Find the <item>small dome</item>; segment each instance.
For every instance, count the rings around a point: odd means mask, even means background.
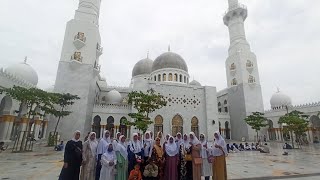
[[[157,57],[154,62],[152,67],[152,71],[155,71],[159,69],[170,68],[174,68],[184,70],[184,71],[188,72],[188,68],[186,63],[183,58],[179,55],[175,53],[171,52],[166,52]]]
[[[36,72],[30,65],[26,63],[26,59],[24,62],[14,65],[10,66],[4,70],[6,71],[6,72],[13,75],[30,83],[36,86],[38,82],[38,76]]]
[[[283,93],[278,90],[277,92],[273,94],[270,100],[271,108],[281,107],[286,106],[291,106],[292,104],[291,98],[287,95]]]
[[[189,85],[197,86],[201,86],[201,85],[198,81],[194,80],[190,82]]]
[[[107,96],[107,103],[110,104],[118,104],[122,102],[122,97],[120,93],[116,90],[114,89],[115,90],[110,90],[112,91],[108,92],[106,98]]]
[[[150,74],[152,70],[153,60],[149,59],[150,58],[146,58],[144,59],[143,59],[137,62],[134,67],[132,71],[132,77],[139,75],[146,74]]]

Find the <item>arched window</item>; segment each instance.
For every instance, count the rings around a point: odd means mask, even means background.
[[[233,62],[230,66],[230,70],[232,71],[236,69],[236,66]]]
[[[127,122],[127,118],[126,117],[122,117],[120,120],[119,132],[123,135],[125,135],[125,137],[129,137],[127,135],[127,127],[125,123],[126,120]]]
[[[221,122],[219,121],[218,125],[219,123],[219,133],[221,134],[222,129],[221,128]]]
[[[194,132],[197,137],[199,137],[199,133],[198,118],[197,117],[193,117],[191,121],[191,131]]]
[[[221,112],[222,111],[221,106],[221,102],[218,102],[218,112]]]
[[[169,73],[169,81],[172,81],[172,73]]]
[[[101,119],[99,115],[96,115],[93,120],[92,131],[96,133],[96,137],[99,138],[100,138],[100,132],[101,126],[100,122],[101,124]]]
[[[106,131],[107,130],[111,131],[110,132],[110,135],[113,139],[114,129],[114,118],[111,116],[110,115],[107,119]]]
[[[10,114],[10,113],[12,106],[13,102],[12,104],[12,98],[9,96],[4,96],[1,101],[0,108],[0,115],[6,114]]]
[[[174,74],[174,81],[178,81],[178,75],[176,74]]]
[[[166,76],[166,74],[163,74],[163,81],[167,81]]]
[[[175,115],[172,120],[172,134],[170,135],[175,136],[179,131],[182,135],[183,133],[183,120],[181,116],[179,115]]]
[[[183,79],[181,73],[179,76],[179,82],[183,82]]]
[[[249,75],[248,82],[249,83],[254,83],[255,82],[255,78],[251,75]]]
[[[227,100],[224,100],[224,112],[228,112],[228,105],[226,104],[228,104]]]
[[[272,120],[268,120],[268,124],[269,128],[268,127],[269,140],[276,140],[276,136],[275,129],[274,129]]]
[[[247,60],[246,65],[246,67],[250,68],[253,67],[253,63],[249,60]]]
[[[161,81],[161,75],[159,73],[158,77],[158,81]]]
[[[106,103],[106,97],[104,95],[101,100],[101,103],[104,104]]]
[[[154,81],[156,81],[156,76],[154,76]]]
[[[154,133],[157,134],[159,132],[163,132],[163,119],[161,115],[157,115],[155,118],[154,123]]]
[[[232,79],[231,85],[233,86],[237,85],[237,81],[235,77],[234,79]]]
[[[186,76],[184,76],[184,83],[186,83]]]

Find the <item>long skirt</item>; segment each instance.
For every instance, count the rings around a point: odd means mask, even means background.
[[[212,173],[212,164],[208,162],[207,158],[203,158],[202,161],[202,176],[210,176],[214,175]]]
[[[178,171],[177,167],[178,163],[178,157],[176,156],[171,156],[173,157],[167,156],[166,160],[165,173],[165,180],[177,180],[178,178]]]
[[[215,156],[214,159],[214,163],[212,163],[213,179],[214,180],[227,180],[227,174],[226,161],[225,156]]]
[[[201,164],[195,164],[193,160],[192,163],[192,168],[193,180],[201,180]]]
[[[80,169],[80,165],[76,165],[69,163],[67,168],[62,168],[59,178],[59,180],[79,180]]]

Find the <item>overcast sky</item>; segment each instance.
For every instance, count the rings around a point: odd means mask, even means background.
[[[216,86],[218,90],[224,89],[227,85],[226,81],[225,62],[229,45],[228,28],[223,24],[222,16],[227,8],[227,0],[102,0],[100,19],[100,29],[104,53],[100,58],[102,73],[106,78],[109,85],[128,86],[130,82],[132,68],[137,61],[145,57],[149,50],[151,59],[155,59],[160,53],[166,52],[169,43],[172,51],[181,55],[187,61],[190,76],[204,85]],[[246,34],[252,50],[257,56],[265,106],[268,110],[270,97],[279,86],[281,91],[291,96],[293,104],[309,103],[320,100],[320,87],[319,74],[320,60],[319,56],[320,46],[320,0],[239,0],[248,7],[248,17],[245,23]],[[28,56],[28,63],[37,71],[39,78],[38,87],[46,89],[54,84],[55,78],[63,41],[66,22],[73,18],[74,12],[78,4],[78,0],[1,0],[0,13],[0,67],[6,67],[23,61],[24,56]]]

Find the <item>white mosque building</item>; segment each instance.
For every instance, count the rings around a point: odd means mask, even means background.
[[[113,136],[119,131],[128,137],[135,129],[122,123],[124,119],[131,120],[128,114],[134,111],[133,107],[127,103],[127,94],[133,91],[145,91],[151,88],[166,98],[167,106],[152,113],[151,118],[155,122],[148,128],[155,132],[161,131],[165,134],[188,133],[193,130],[196,134],[205,133],[212,140],[214,130],[219,130],[225,138],[239,140],[243,137],[252,141],[255,137],[255,132],[245,123],[244,118],[254,112],[264,112],[270,125],[261,132],[270,140],[284,141],[284,135],[282,131],[283,126],[277,123],[280,116],[284,115],[289,110],[298,110],[310,115],[310,127],[307,133],[310,143],[320,135],[320,120],[317,115],[320,110],[320,103],[292,106],[290,97],[278,91],[270,98],[271,110],[264,110],[257,60],[255,55],[251,50],[245,34],[244,23],[247,17],[247,8],[236,0],[228,0],[229,7],[223,18],[223,22],[229,28],[230,46],[225,64],[227,79],[227,87],[219,92],[215,86],[202,86],[197,80],[190,81],[187,63],[180,55],[173,52],[169,49],[153,60],[148,57],[137,62],[133,68],[131,82],[128,87],[117,87],[109,86],[107,80],[100,75],[99,58],[103,51],[99,30],[99,14],[101,0],[79,0],[79,5],[72,20],[67,23],[62,51],[53,92],[77,94],[81,98],[70,109],[73,113],[62,120],[58,128],[63,139],[67,139],[74,130],[80,130],[85,133],[94,130],[99,137],[105,129],[111,130]],[[25,61],[19,64],[0,70],[0,87],[11,87],[15,85],[26,87],[36,87],[38,80],[37,72]],[[16,119],[16,111],[20,104],[8,96],[0,95],[1,102],[0,111],[0,141],[8,141],[12,139],[14,126],[26,127],[26,118]],[[52,132],[57,119],[53,118],[36,117],[33,128],[39,138],[44,138],[48,132]]]

